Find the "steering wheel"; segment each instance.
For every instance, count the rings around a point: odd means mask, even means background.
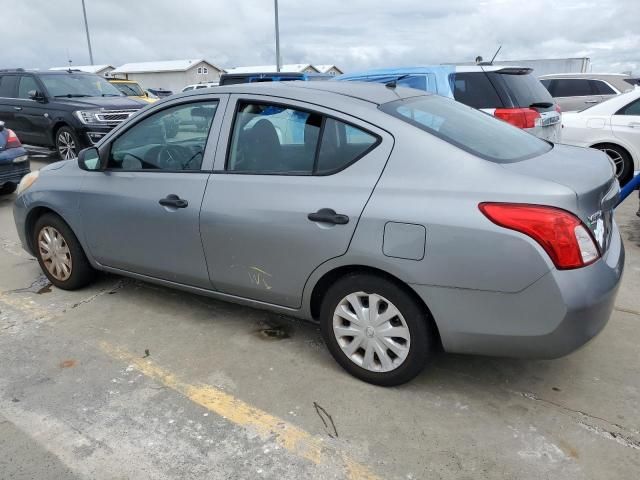
[[[184,170],[193,159],[192,152],[186,147],[178,145],[160,145],[149,150],[145,156],[147,163],[157,165],[157,167],[166,170]]]

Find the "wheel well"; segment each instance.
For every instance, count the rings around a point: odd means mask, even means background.
[[[54,126],[52,130],[52,136],[51,140],[54,147],[56,146],[56,136],[59,129],[66,126],[68,127],[69,125],[63,121],[58,121]]]
[[[27,242],[29,248],[32,254],[35,254],[35,249],[33,243],[33,236],[35,224],[40,217],[47,213],[51,213],[57,215],[59,215],[51,209],[46,207],[36,207],[30,211],[27,217],[25,224],[25,230]]]
[[[589,148],[594,148],[598,149],[599,146],[606,146],[608,145],[613,146],[620,149],[626,153],[631,160],[632,156],[628,150],[624,147],[616,143],[610,142],[600,142],[590,146],[592,147]]]
[[[310,311],[313,319],[318,320],[321,306],[324,296],[329,287],[339,279],[347,275],[357,273],[364,273],[374,275],[385,279],[395,284],[401,288],[415,300],[424,310],[427,315],[428,321],[433,322],[434,329],[437,334],[437,344],[442,349],[442,345],[437,325],[429,308],[420,296],[410,287],[404,282],[398,278],[382,270],[372,267],[360,265],[349,265],[340,267],[325,273],[317,282],[312,291],[310,305]]]

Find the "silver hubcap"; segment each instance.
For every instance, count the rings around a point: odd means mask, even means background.
[[[606,148],[600,148],[600,150],[606,153],[611,159],[614,162],[616,170],[616,177],[620,177],[624,169],[624,160],[621,154],[614,150]]]
[[[63,236],[53,227],[47,226],[42,229],[38,236],[38,243],[39,253],[46,269],[56,280],[65,281],[70,277],[72,270],[72,260],[69,248],[67,243]]]
[[[66,160],[76,158],[76,148],[74,140],[69,132],[64,131],[59,133],[58,138],[58,148],[61,158]]]
[[[405,361],[410,349],[410,332],[405,320],[399,310],[389,301],[380,295],[357,292],[344,297],[338,304],[334,312],[333,321],[333,331],[338,344],[347,358],[359,366],[367,370],[377,372],[387,372],[396,369]]]

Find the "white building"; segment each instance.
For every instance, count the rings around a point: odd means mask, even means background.
[[[269,73],[277,71],[277,65],[262,65],[260,66],[251,66],[230,68],[226,69],[227,73],[237,74],[252,73]],[[312,64],[285,64],[280,67],[280,72],[318,73],[320,72]]]
[[[54,71],[60,71],[72,69],[73,70],[79,70],[83,72],[92,73],[103,76],[109,76],[110,72],[116,68],[111,65],[103,64],[101,65],[88,65],[78,66],[74,65],[62,67],[55,67],[48,69]]]
[[[335,65],[314,65],[315,68],[321,73],[323,73],[336,76],[336,75],[340,75],[344,73],[342,70]]]
[[[203,59],[187,59],[183,60],[130,63],[118,67],[111,72],[111,76],[125,79],[134,80],[140,83],[144,89],[161,89],[179,92],[187,85],[208,82],[218,82],[223,70]]]

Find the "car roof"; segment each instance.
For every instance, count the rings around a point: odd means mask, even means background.
[[[3,75],[7,75],[16,74],[16,75],[28,73],[29,74],[36,74],[59,75],[66,75],[70,74],[92,76],[96,76],[96,74],[88,72],[77,70],[48,70],[26,69],[20,69],[0,69],[0,73]]]
[[[306,101],[310,96],[329,97],[339,98],[343,101],[347,98],[363,101],[379,105],[395,100],[419,96],[431,95],[429,93],[404,87],[389,88],[382,84],[365,82],[348,82],[334,81],[318,82],[289,81],[285,82],[270,82],[248,83],[214,87],[216,90],[203,89],[186,92],[175,96],[204,95],[210,95],[214,90],[216,93],[270,95]]]
[[[632,78],[632,76],[627,74],[615,73],[564,73],[560,74],[552,74],[542,75],[538,78],[548,79],[559,78],[580,78],[595,79],[611,77],[624,78]]]
[[[410,66],[378,69],[374,69],[344,74],[339,76],[340,79],[358,78],[364,76],[381,76],[411,74],[424,74],[436,72],[453,73],[486,72],[491,72],[505,70],[533,70],[527,67],[507,65],[488,65],[442,64],[440,65]]]

